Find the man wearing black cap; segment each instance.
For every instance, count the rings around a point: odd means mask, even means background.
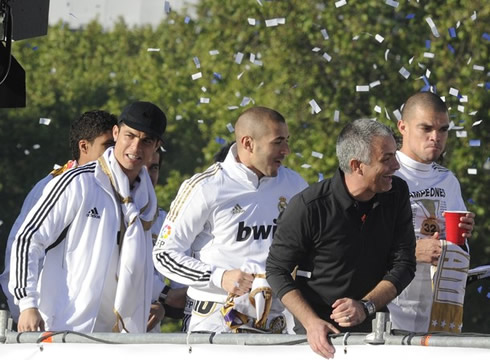
[[[17,234],[12,249],[9,290],[13,293],[21,312],[18,325],[18,331],[55,330],[70,330],[84,332],[103,332],[108,331],[145,332],[151,301],[153,266],[151,258],[152,242],[150,228],[157,212],[157,202],[151,181],[145,166],[159,145],[166,126],[166,115],[154,104],[147,102],[134,102],[125,108],[113,130],[113,135],[116,145],[110,148],[96,161],[66,172],[49,183],[40,199],[29,213]],[[43,269],[38,277],[39,262],[44,257]]]

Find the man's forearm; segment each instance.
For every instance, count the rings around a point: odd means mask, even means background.
[[[363,298],[364,299],[372,301],[375,305],[377,310],[385,306],[395,298],[397,294],[397,290],[395,286],[391,282],[383,279],[380,283]]]
[[[281,299],[282,302],[286,307],[301,323],[306,329],[311,321],[319,318],[315,312],[304,298],[299,290],[295,289],[286,293]]]

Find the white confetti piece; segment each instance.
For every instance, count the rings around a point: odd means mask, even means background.
[[[392,0],[386,0],[385,4],[386,2],[386,4],[395,8],[398,7],[399,3],[399,2]]]
[[[369,85],[356,85],[356,92],[368,92],[370,88]]]
[[[460,90],[451,87],[449,91],[449,94],[453,96],[458,97],[459,91]]]
[[[147,48],[147,52],[159,52],[160,50],[160,48]]]
[[[48,126],[50,124],[51,120],[52,119],[46,118],[40,118],[39,123],[39,124]]]
[[[232,124],[230,123],[229,122],[226,126],[228,131],[231,133],[235,132],[234,131],[234,128]]]
[[[334,113],[334,122],[337,122],[337,124],[340,120],[340,112],[339,110],[335,110]]]
[[[0,220],[0,226],[2,226],[4,222],[2,221],[4,220]]]
[[[237,75],[237,79],[239,80],[242,76],[244,73],[245,72],[241,72],[241,73]]]
[[[195,65],[197,69],[199,69],[201,65],[200,64],[199,58],[197,57],[193,57],[193,60]]]
[[[471,16],[471,20],[474,21],[477,19],[477,14],[475,10]]]
[[[467,171],[468,174],[471,175],[477,175],[477,169],[475,168],[468,168]]]
[[[315,100],[313,99],[309,101],[309,105],[310,105],[314,114],[318,114],[322,110]]]
[[[303,158],[303,155],[300,153],[295,153],[295,155],[301,158]]]
[[[347,1],[345,0],[338,0],[340,1],[336,1],[335,4],[336,8],[339,8],[347,4]]]
[[[435,56],[435,54],[431,52],[424,52],[423,56],[426,58],[434,58]]]
[[[243,59],[244,54],[240,52],[238,52],[235,56],[235,63],[240,64],[241,64],[241,63]]]
[[[200,99],[200,103],[208,103],[210,102],[210,98],[201,97]]]
[[[265,21],[266,27],[273,27],[278,26],[278,22],[276,18],[272,19],[266,19]]]
[[[312,156],[317,158],[322,159],[324,155],[323,154],[323,153],[312,151]]]
[[[247,106],[252,100],[253,103],[253,100],[249,97],[243,97],[243,98],[240,104],[241,107]]]
[[[411,57],[408,62],[409,64],[413,64],[412,63],[414,59],[414,57]]]
[[[431,72],[431,71],[427,69],[425,75],[427,79],[430,78]]]
[[[378,79],[377,81],[371,82],[369,85],[370,88],[373,88],[380,85],[381,83]]]
[[[196,121],[199,123],[202,124],[204,123],[204,120],[200,119]]]
[[[387,109],[385,107],[384,111],[385,109],[385,114],[388,119],[391,120],[391,117],[390,117]]]
[[[394,114],[396,119],[399,120],[401,120],[402,116],[400,111],[397,109],[392,113]]]
[[[321,32],[322,35],[325,40],[328,40],[329,38],[329,36],[326,29],[322,29]]]
[[[469,102],[468,101],[468,96],[466,95],[461,95],[460,102],[465,103]]]
[[[255,54],[253,53],[251,53],[249,59],[250,62],[253,63],[255,62]]]
[[[328,61],[329,62],[330,62],[332,58],[328,53],[324,52],[322,56],[322,57]]]
[[[219,50],[213,49],[215,50],[210,50],[209,53],[211,56],[214,56],[219,54]]]
[[[256,0],[259,5],[262,6],[263,6],[262,1],[260,0]]]
[[[484,71],[484,66],[482,66],[474,64],[473,66],[473,70],[480,71]]]
[[[400,74],[406,79],[408,79],[410,75],[410,72],[404,67],[402,67],[399,71]]]
[[[35,150],[41,149],[39,148],[41,147],[40,144],[35,144],[31,147]]]
[[[30,155],[30,152],[27,148],[26,150],[25,148],[24,153],[26,156]]]
[[[483,121],[484,120],[479,120],[475,122],[472,124],[472,128],[473,127],[480,125]]]
[[[390,51],[390,49],[387,49],[385,52],[384,57],[386,62],[387,60],[388,62],[388,55]]]
[[[228,110],[235,110],[239,108],[238,106],[228,106]]]
[[[354,41],[356,41],[361,37],[358,35],[355,36],[351,39]]]
[[[256,24],[256,19],[252,18],[248,18],[247,20],[248,20],[249,25],[255,26]]]
[[[469,112],[469,115],[473,116],[477,114],[478,111],[473,111]]]
[[[199,72],[191,75],[192,80],[196,80],[197,79],[202,78],[202,72]]]
[[[201,86],[201,89],[203,92],[207,92],[207,88],[203,86],[202,88]]]
[[[374,111],[380,114],[381,114],[382,110],[380,106],[376,105],[374,108]]]
[[[457,108],[458,111],[462,113],[464,113],[465,109],[465,107],[461,105],[458,105]]]
[[[277,18],[277,20],[278,24],[283,25],[286,23],[286,18],[282,17],[283,18]]]
[[[181,115],[176,115],[176,121],[179,121],[183,119],[183,116]]]
[[[456,136],[459,138],[466,138],[467,136],[467,131],[462,130],[460,131],[456,131]]]
[[[319,52],[321,49],[322,48],[316,47],[315,47],[311,50],[314,52]]]
[[[379,42],[380,43],[382,43],[384,41],[384,37],[378,34],[375,35],[375,40]]]
[[[440,35],[438,31],[436,26],[431,18],[432,17],[428,17],[425,19],[428,24],[429,25],[433,35],[436,37],[440,37]]]
[[[307,168],[311,168],[311,165],[307,164],[303,164],[302,166],[301,164],[301,167],[306,169]]]

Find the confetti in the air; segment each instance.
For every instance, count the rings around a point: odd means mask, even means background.
[[[406,79],[408,79],[410,75],[410,72],[404,67],[402,67],[399,71],[400,74]]]
[[[237,64],[241,64],[242,60],[243,60],[244,54],[240,52],[238,52],[235,56],[235,61]]]
[[[374,108],[374,111],[380,114],[381,114],[382,110],[380,106],[376,105]]]
[[[339,110],[335,110],[334,113],[334,122],[337,122],[337,124],[340,120],[340,112]]]
[[[399,2],[392,0],[386,0],[385,4],[386,2],[386,4],[395,8],[398,7],[399,3]]]
[[[484,71],[484,66],[482,66],[474,64],[473,66],[473,70],[480,71]]]
[[[477,175],[478,172],[476,168],[468,168],[467,171],[468,174],[471,175]]]
[[[329,36],[326,29],[322,29],[321,32],[322,35],[325,40],[328,40],[329,38]]]
[[[232,133],[234,132],[234,128],[232,124],[230,123],[229,122],[226,126],[229,132]]]
[[[312,156],[317,158],[322,159],[323,157],[323,153],[312,151]]]
[[[466,138],[467,136],[467,131],[462,130],[460,131],[456,131],[456,136],[459,138]]]
[[[303,164],[302,166],[301,164],[301,167],[307,169],[307,168],[311,168],[311,165],[307,164]]]
[[[329,62],[330,62],[332,58],[328,53],[324,52],[325,53],[321,56],[328,61]]]
[[[469,146],[472,147],[480,147],[481,145],[481,141],[478,139],[470,139],[469,142]]]
[[[434,58],[435,56],[435,54],[431,52],[424,52],[423,56],[426,58]]]
[[[449,91],[449,94],[453,96],[458,97],[459,94],[459,90],[451,87]]]
[[[384,41],[384,37],[378,34],[375,35],[375,40],[379,42],[380,43],[382,43]]]
[[[249,25],[255,26],[256,24],[256,19],[252,18],[248,18],[247,20],[248,20]]]
[[[440,37],[440,35],[435,24],[431,18],[432,17],[428,17],[425,19],[429,26],[431,30],[433,35],[436,37]]]
[[[197,79],[202,78],[202,72],[197,72],[199,73],[192,74],[192,80],[196,80]]]
[[[452,27],[448,29],[449,34],[451,38],[456,38],[456,31],[454,27]]]
[[[150,52],[159,52],[160,50],[160,48],[148,48],[147,51]]]
[[[197,57],[193,57],[193,60],[195,65],[197,69],[199,69],[201,65],[200,64],[199,58]]]
[[[312,112],[315,114],[319,114],[317,113],[321,112],[321,108],[320,107],[314,99],[312,99],[311,101],[310,99],[309,105],[311,106],[312,110]]]
[[[46,118],[40,118],[39,123],[39,124],[48,126],[50,124],[51,120],[52,119]]]
[[[356,92],[368,92],[370,88],[369,85],[356,85]]]
[[[219,54],[219,50],[213,49],[215,50],[210,50],[209,53],[211,56],[214,56]]]
[[[210,102],[210,98],[201,97],[200,99],[200,103],[206,103],[206,104]]]
[[[472,124],[472,128],[473,127],[480,125],[483,121],[484,120],[479,120],[475,122]]]
[[[378,80],[375,81],[370,83],[369,86],[371,88],[373,88],[380,85],[382,83]]]
[[[335,4],[336,8],[339,8],[347,4],[347,1],[345,0],[338,0],[340,1],[336,1]]]

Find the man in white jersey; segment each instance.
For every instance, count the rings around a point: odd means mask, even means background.
[[[417,269],[413,281],[389,306],[393,328],[416,332],[441,331],[460,332],[462,327],[462,302],[464,298],[464,289],[469,258],[467,243],[461,248],[445,242],[445,222],[443,216],[444,210],[466,210],[459,183],[454,174],[436,162],[444,151],[449,129],[449,119],[446,105],[439,96],[430,92],[422,92],[409,97],[402,110],[402,118],[398,123],[398,128],[402,136],[402,148],[396,153],[400,168],[395,174],[408,182],[415,230],[417,239],[416,250]],[[434,279],[435,274],[443,269],[450,256],[459,256],[458,261],[452,261],[451,270],[459,276],[451,281],[455,287],[450,291],[457,297],[451,301],[438,289]],[[474,223],[474,214],[469,212],[461,217],[459,227],[466,229],[465,237],[470,238]],[[454,269],[457,263],[461,264],[461,269]]]
[[[156,268],[170,279],[189,286],[188,295],[193,300],[193,309],[188,330],[214,332],[253,331],[266,331],[281,332],[285,330],[284,308],[278,299],[270,299],[270,292],[265,291],[261,300],[249,295],[251,290],[256,295],[256,288],[270,289],[265,279],[265,262],[276,227],[276,221],[279,214],[286,206],[291,197],[306,187],[307,183],[295,172],[281,165],[290,150],[288,144],[289,132],[284,117],[276,111],[263,107],[252,107],[240,115],[235,126],[236,143],[230,149],[224,161],[216,163],[202,173],[197,174],[184,182],[172,204],[154,249],[153,258]]]
[[[112,132],[115,146],[108,149],[95,161],[66,172],[49,182],[39,200],[27,215],[16,236],[12,246],[9,290],[14,295],[20,310],[18,331],[50,330],[55,331],[68,330],[84,332],[146,332],[153,285],[153,265],[151,259],[152,242],[150,228],[157,212],[156,196],[145,166],[159,145],[166,126],[166,117],[159,107],[149,102],[138,101],[126,106]],[[39,275],[39,261],[44,258],[43,269]]]
[[[117,117],[102,110],[92,110],[84,113],[71,124],[69,138],[72,157],[64,166],[51,172],[45,177],[36,183],[26,197],[22,206],[21,211],[12,227],[8,237],[5,255],[5,270],[0,276],[0,284],[7,298],[10,312],[13,319],[17,324],[19,313],[19,308],[15,305],[13,297],[8,290],[8,285],[10,273],[10,251],[16,234],[19,228],[25,219],[26,215],[39,199],[45,187],[50,180],[68,170],[95,160],[109,147],[114,145],[112,133],[112,128],[117,122]]]

